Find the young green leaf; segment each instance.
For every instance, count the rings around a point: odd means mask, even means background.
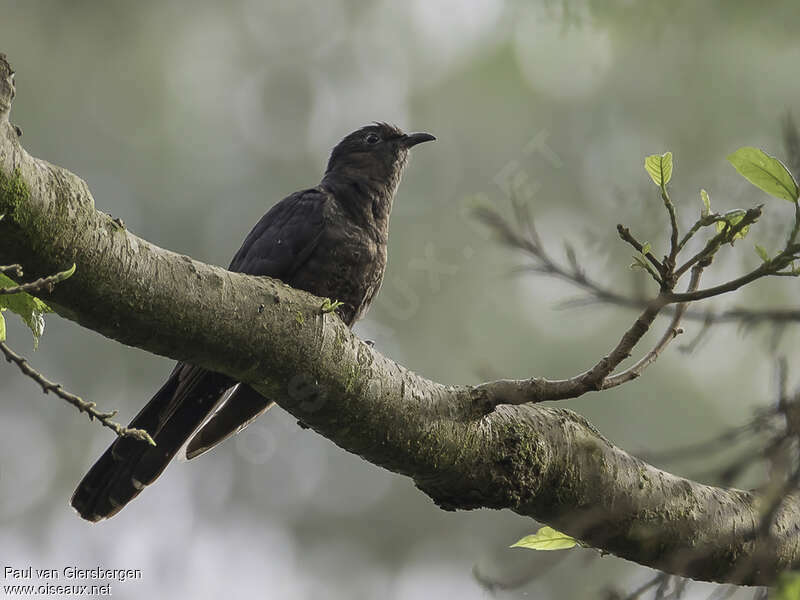
[[[711,213],[711,203],[709,195],[705,189],[701,189],[700,193],[703,204],[703,208],[701,210],[701,217],[708,217]]]
[[[673,169],[673,161],[671,152],[667,152],[661,155],[651,155],[646,157],[644,166],[651,178],[657,186],[661,186],[665,185],[670,181]]]
[[[52,311],[49,306],[42,301],[25,292],[6,295],[0,295],[0,310],[7,309],[19,315],[32,332],[34,340],[34,348],[38,347],[38,341],[44,330],[44,314]],[[0,288],[5,288],[12,287],[18,284],[5,275],[0,273]]]
[[[6,328],[4,316],[2,315],[2,311],[0,311],[0,342],[4,342],[6,339]]]
[[[734,227],[743,219],[746,213],[745,209],[733,209],[723,214],[724,221],[717,221],[716,228],[718,233],[722,232],[726,226]],[[750,225],[747,225],[734,235],[731,241],[745,237],[749,231]]]
[[[645,242],[642,247],[641,254],[645,255],[650,252],[652,248],[650,243],[649,242]]]
[[[755,250],[756,252],[762,260],[765,263],[770,261],[769,255],[768,254],[764,247],[757,244],[755,244]]]
[[[521,547],[536,550],[555,550],[568,549],[580,544],[577,540],[567,535],[546,526],[539,529],[536,534],[526,536],[509,547]]]
[[[754,147],[742,147],[726,158],[734,166],[739,173],[754,185],[768,194],[793,202],[797,202],[799,193],[797,182],[781,161]]]

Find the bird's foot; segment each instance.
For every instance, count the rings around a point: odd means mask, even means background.
[[[332,301],[328,298],[325,298],[321,307],[321,311],[323,314],[330,313],[335,311],[345,303],[336,300]]]

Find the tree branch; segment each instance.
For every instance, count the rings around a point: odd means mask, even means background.
[[[443,509],[506,508],[547,523],[598,548],[651,567],[698,579],[753,584],[768,584],[783,570],[800,567],[800,498],[791,494],[776,512],[768,544],[757,536],[760,513],[754,493],[703,485],[661,471],[615,446],[579,415],[567,410],[534,405],[497,405],[498,398],[513,402],[516,382],[498,382],[476,386],[447,386],[422,378],[382,355],[357,338],[335,315],[320,312],[322,300],[273,280],[232,273],[156,247],[127,231],[106,214],[96,211],[87,185],[72,173],[30,156],[20,145],[16,132],[8,120],[14,88],[8,64],[0,58],[0,214],[0,264],[23,263],[28,277],[37,278],[77,264],[77,272],[45,298],[61,316],[125,344],[218,371],[250,384],[321,435],[373,463],[408,476]]]
[[[142,429],[125,427],[112,420],[116,415],[117,411],[104,412],[99,410],[94,402],[86,401],[75,395],[63,389],[61,385],[50,381],[31,366],[25,358],[17,354],[3,342],[0,342],[0,351],[5,357],[7,361],[16,364],[22,373],[39,384],[45,394],[52,392],[62,399],[76,407],[79,411],[87,414],[90,420],[95,418],[104,426],[112,430],[120,437],[128,437],[136,439],[155,445],[154,441],[148,433]]]
[[[46,276],[25,284],[17,285],[4,288],[0,288],[0,295],[9,295],[24,292],[32,294],[47,292],[52,292],[55,285],[71,276],[74,271],[74,264],[73,267],[65,271],[60,272],[53,275]],[[23,271],[19,265],[11,265],[7,267],[0,267],[0,272],[4,269],[15,272],[20,277]]]
[[[568,243],[565,248],[570,267],[562,266],[551,257],[539,240],[529,216],[520,207],[515,206],[515,215],[530,234],[526,236],[515,231],[510,222],[493,209],[482,207],[475,211],[476,217],[500,234],[502,241],[513,249],[520,250],[531,256],[538,264],[521,267],[517,272],[550,275],[566,281],[587,292],[590,296],[564,301],[561,306],[567,308],[598,303],[610,304],[640,310],[646,308],[650,300],[642,297],[626,295],[610,288],[605,287],[588,277],[579,264],[573,248]],[[712,324],[736,322],[746,325],[765,323],[780,325],[800,321],[800,309],[790,308],[758,309],[740,307],[716,312],[710,309],[699,310],[685,309],[682,319],[700,321],[707,327]],[[624,226],[617,225],[619,236],[640,252],[642,247]],[[725,220],[721,215],[713,214],[700,219],[690,231]],[[703,257],[698,255],[691,259],[691,264],[682,266],[676,270],[676,276],[680,276]],[[660,313],[674,315],[675,307],[665,306]],[[654,256],[647,259],[658,268],[661,264]],[[731,232],[723,232],[714,237],[722,239]]]
[[[604,382],[603,389],[608,389],[628,382],[640,376],[643,371],[657,359],[666,348],[682,331],[679,326],[688,304],[682,303],[677,306],[671,322],[662,337],[652,350],[633,365],[624,371],[612,377],[607,378]],[[704,268],[697,264],[692,271],[692,275],[687,291],[691,292],[697,289]]]

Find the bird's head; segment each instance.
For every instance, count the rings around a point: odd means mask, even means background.
[[[385,123],[375,122],[348,135],[335,146],[331,154],[325,174],[326,178],[333,176],[351,179],[362,179],[371,186],[384,186],[389,194],[393,194],[407,161],[409,149],[419,143],[435,140],[434,136],[428,133],[416,133],[406,134],[395,126]]]

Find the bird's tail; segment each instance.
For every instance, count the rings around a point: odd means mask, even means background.
[[[185,450],[185,459],[193,459],[210,450],[228,438],[240,432],[267,410],[273,406],[273,402],[265,398],[248,385],[240,383],[233,390],[222,405],[216,411],[188,441]]]
[[[211,413],[225,392],[235,381],[223,375],[179,362],[167,381],[129,425],[146,430],[156,442],[156,446],[131,438],[117,438],[83,478],[72,496],[71,504],[84,519],[95,522],[113,516],[159,476],[178,451]]]

